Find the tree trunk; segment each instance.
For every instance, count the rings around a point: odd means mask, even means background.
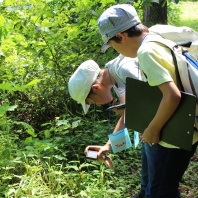
[[[152,6],[145,6],[143,12],[143,24],[149,27],[156,24],[167,24],[167,1],[165,0],[159,0],[159,3],[152,2],[151,5]]]

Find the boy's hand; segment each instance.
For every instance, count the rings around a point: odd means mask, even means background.
[[[107,143],[106,145],[102,146],[95,145],[91,145],[86,147],[84,152],[85,154],[89,151],[87,150],[91,150],[100,151],[98,153],[98,157],[100,157],[100,156],[105,154],[105,155],[109,153],[111,149],[111,148],[110,144]]]
[[[117,114],[123,115],[125,110],[125,108],[120,108],[122,109],[118,108],[116,108],[111,111],[113,111]]]
[[[112,160],[108,155],[107,157],[107,153],[109,153],[110,149],[111,149],[110,144],[107,143],[105,146],[101,146],[93,145],[87,146],[84,152],[85,154],[89,151],[87,150],[94,150],[99,151],[98,154],[98,160],[99,162],[103,162],[105,165],[111,169],[115,168],[114,167],[114,164]]]
[[[142,141],[145,142],[146,142],[152,145],[154,143],[158,143],[160,141],[159,136],[160,138],[160,134],[161,133],[152,131],[148,128],[146,128],[142,136]]]
[[[100,150],[102,146],[92,145],[88,146],[87,146],[84,151],[85,154],[87,154],[88,150],[92,150],[99,151]]]

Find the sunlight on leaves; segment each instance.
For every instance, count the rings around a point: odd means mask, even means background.
[[[73,122],[72,123],[72,128],[74,128],[78,127],[81,121],[82,120],[78,120]]]

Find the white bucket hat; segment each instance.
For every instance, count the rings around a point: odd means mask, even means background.
[[[87,105],[85,101],[91,89],[92,84],[94,83],[99,74],[100,70],[101,70],[96,62],[92,60],[87,60],[80,65],[70,78],[69,80],[68,87],[69,92],[72,98],[78,103],[82,105],[85,114],[86,114],[88,110],[90,105]]]

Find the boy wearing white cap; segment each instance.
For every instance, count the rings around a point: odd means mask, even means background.
[[[174,64],[170,50],[162,44],[155,42],[147,42],[150,38],[158,36],[157,35],[149,33],[148,28],[141,24],[135,9],[131,5],[125,4],[119,4],[121,5],[116,5],[109,8],[101,15],[98,21],[98,28],[104,42],[103,50],[106,50],[110,46],[123,55],[131,58],[138,57],[141,69],[146,76],[150,86],[157,86],[161,91],[163,96],[155,116],[143,133],[143,141],[146,142],[145,145],[148,162],[148,171],[150,172],[152,167],[154,170],[154,174],[151,180],[150,196],[145,196],[148,198],[180,198],[179,188],[179,183],[189,163],[191,157],[195,152],[198,142],[198,134],[196,131],[194,134],[191,151],[187,151],[176,147],[165,142],[160,141],[160,132],[165,123],[166,123],[176,110],[181,100],[181,94],[177,86]]]
[[[137,58],[134,59],[125,57],[121,55],[112,60],[107,63],[105,69],[100,69],[97,63],[92,60],[85,61],[81,64],[70,78],[68,85],[69,92],[72,98],[82,105],[85,114],[88,110],[91,104],[102,105],[112,101],[113,98],[111,92],[112,87],[119,98],[121,103],[125,101],[125,90],[126,78],[129,77],[137,79],[141,79],[140,71],[138,65]],[[144,145],[141,149],[143,163],[142,164],[142,175],[141,188],[140,192],[137,196],[137,198],[144,198],[146,190],[149,195],[148,181],[147,166],[147,158],[146,160]],[[111,148],[109,140],[105,146],[89,146],[85,149],[85,153],[90,149],[97,150],[99,151],[98,155],[100,156],[102,152],[103,154],[107,154]],[[124,115],[122,115],[119,120],[114,130],[114,132],[124,128]]]

